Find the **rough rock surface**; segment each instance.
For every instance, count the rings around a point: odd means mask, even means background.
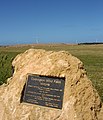
[[[0,120],[103,120],[103,109],[102,104],[100,100],[100,98],[97,92],[93,87],[91,82],[86,75],[86,71],[84,70],[82,62],[78,59],[67,52],[63,51],[56,52],[50,51],[40,50],[30,49],[25,52],[21,54],[17,55],[17,56],[13,61],[12,63],[15,69],[14,73],[12,77],[8,79],[8,83],[1,86],[0,87]],[[63,106],[62,110],[47,107],[43,107],[38,105],[36,105],[20,102],[21,98],[22,91],[24,87],[28,73],[43,75],[55,76],[60,77],[65,77],[66,80],[65,85],[63,104]]]

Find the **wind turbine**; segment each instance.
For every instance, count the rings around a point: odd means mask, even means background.
[[[37,34],[36,36],[34,35],[33,35],[33,39],[34,39],[36,44],[40,43],[39,42]]]
[[[98,39],[96,39],[96,44],[98,41]]]
[[[36,37],[36,44],[40,43],[39,42],[38,37]]]
[[[76,44],[78,44],[78,40],[76,39],[75,43],[76,41]]]

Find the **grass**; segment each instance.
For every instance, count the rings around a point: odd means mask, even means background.
[[[97,90],[103,102],[103,45],[75,45],[59,44],[42,44],[40,45],[28,45],[22,46],[6,47],[0,47],[0,84],[2,84],[7,81],[5,80],[12,75],[12,67],[11,63],[15,56],[20,53],[25,51],[26,50],[30,48],[38,49],[53,50],[55,51],[64,50],[68,51],[73,55],[79,58],[84,64],[84,66],[87,72],[87,74],[89,78],[92,82],[94,86]]]
[[[11,63],[13,59],[17,54],[13,52],[0,52],[0,85],[3,85],[1,84],[6,83],[6,79],[10,77],[11,76],[13,72],[12,71],[12,67]]]

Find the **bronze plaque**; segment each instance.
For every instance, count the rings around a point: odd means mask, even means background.
[[[28,77],[26,85],[24,90],[23,101],[24,102],[25,102],[38,105],[49,107],[60,109],[62,109],[63,98],[64,90],[65,82],[65,78],[57,77],[42,76],[32,75],[28,75]]]

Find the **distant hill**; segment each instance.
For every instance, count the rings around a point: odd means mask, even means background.
[[[103,44],[103,42],[87,42],[85,43],[78,43],[78,45],[94,45],[92,44],[96,45],[99,44]]]

